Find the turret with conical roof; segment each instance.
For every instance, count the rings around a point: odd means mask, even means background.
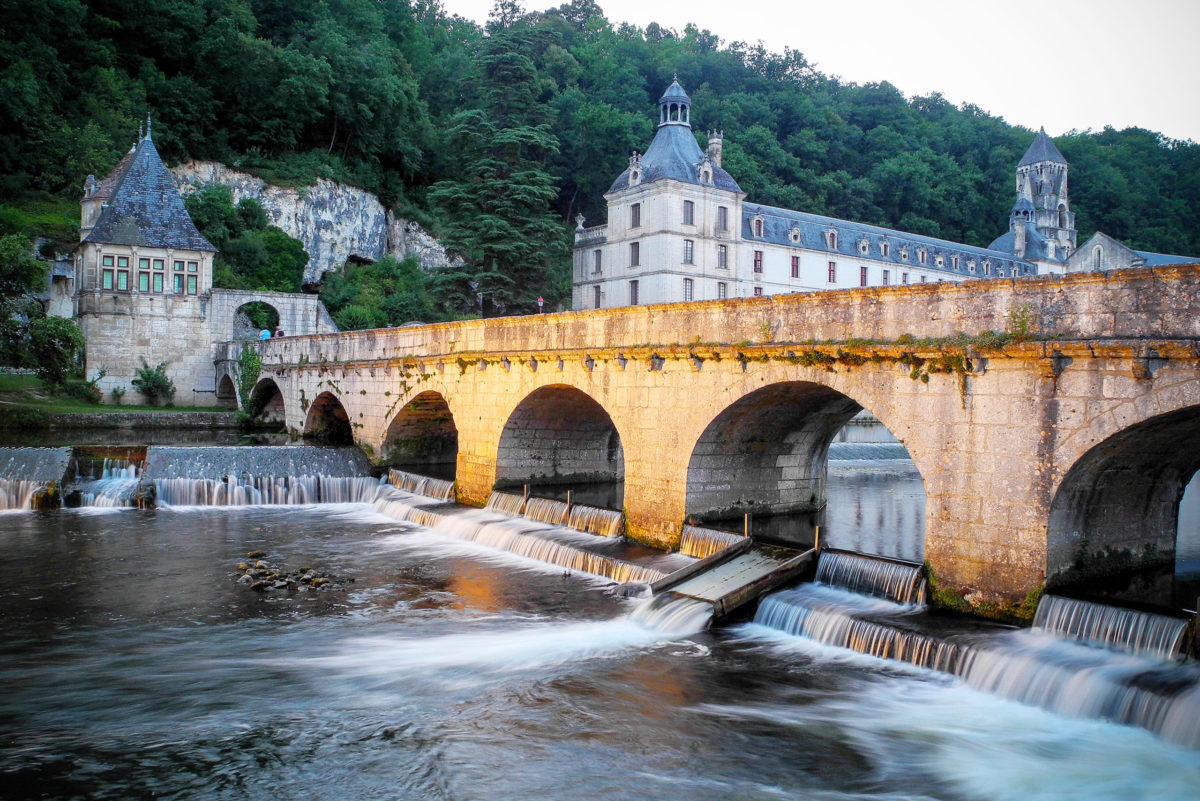
[[[1018,257],[1061,264],[1076,248],[1075,216],[1069,209],[1068,185],[1068,163],[1042,127],[1016,167],[1016,198],[1010,214],[1009,233],[992,243],[992,247],[1010,250]]]

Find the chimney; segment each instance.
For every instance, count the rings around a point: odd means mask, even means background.
[[[1014,252],[1017,257],[1024,258],[1026,247],[1026,225],[1022,223],[1018,222],[1014,230]]]
[[[722,155],[723,131],[709,131],[708,136],[707,155],[709,159],[715,167],[722,167],[721,159]]]

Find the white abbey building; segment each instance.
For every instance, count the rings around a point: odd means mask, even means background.
[[[575,234],[572,307],[577,310],[642,304],[744,297],[805,291],[1062,273],[1077,239],[1067,197],[1067,164],[1043,130],[1017,167],[1017,202],[1010,217],[1010,230],[987,249],[845,220],[748,202],[734,178],[721,167],[722,134],[709,133],[707,152],[702,152],[690,127],[690,99],[676,80],[661,97],[659,129],[646,153],[634,154],[607,194],[608,224],[584,229],[582,216]]]

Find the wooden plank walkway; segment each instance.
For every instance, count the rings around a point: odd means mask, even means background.
[[[677,594],[713,603],[714,607],[714,618],[719,619],[728,615],[735,609],[790,580],[806,569],[814,557],[814,551],[801,551],[775,546],[757,544],[702,573],[687,578],[675,585],[663,588]]]

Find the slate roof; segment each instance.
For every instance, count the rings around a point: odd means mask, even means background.
[[[1031,222],[1023,223],[1026,229],[1025,248],[1025,259],[1033,259],[1063,261],[1062,251],[1056,248],[1056,256],[1048,256],[1048,245],[1050,240],[1038,231],[1035,225]],[[991,242],[988,249],[1000,251],[1009,254],[1010,258],[1015,258],[1015,233],[1012,229]]]
[[[1155,253],[1151,252],[1134,250],[1136,254],[1145,260],[1145,266],[1160,266],[1172,264],[1187,264],[1200,263],[1200,257],[1192,256],[1181,256]]]
[[[1042,127],[1038,134],[1018,164],[1018,167],[1046,161],[1064,164],[1068,163]]]
[[[688,125],[668,123],[660,126],[649,148],[641,158],[642,184],[669,179],[700,185],[698,166],[705,157]],[[713,165],[712,187],[741,194],[740,187],[730,174],[722,168]],[[616,179],[608,191],[610,193],[629,188],[629,168]]]
[[[1002,267],[1007,275],[1012,275],[1014,269],[1029,276],[1037,273],[1036,266],[1027,261],[1015,258],[1011,252],[975,247],[936,238],[836,218],[756,204],[746,203],[743,207],[743,239],[748,242],[760,241],[821,251],[851,259],[855,258],[891,262],[900,267],[934,274],[941,273],[983,277],[981,261],[988,259],[994,267]],[[761,214],[764,221],[764,237],[753,237],[753,219]],[[830,248],[825,234],[832,229],[838,232],[837,248]],[[884,240],[890,244],[889,256],[883,257],[879,246]],[[800,232],[800,242],[793,242],[789,236],[794,225]],[[927,262],[921,265],[917,251],[923,247],[927,252]],[[977,273],[971,273],[967,264],[973,258],[977,264]],[[865,238],[869,251],[863,255],[858,248]],[[944,256],[944,267],[936,266],[936,256]],[[953,267],[952,256],[960,256],[959,269]],[[908,260],[902,258],[902,247],[908,246]]]
[[[93,199],[102,191],[108,199],[95,225],[85,238],[85,242],[216,252],[216,248],[201,235],[190,218],[173,180],[164,165],[151,139],[147,135],[98,186],[88,198]]]
[[[660,104],[666,102],[684,102],[690,104],[691,102],[689,97],[676,78],[672,83],[664,92],[663,96],[659,99]]]

